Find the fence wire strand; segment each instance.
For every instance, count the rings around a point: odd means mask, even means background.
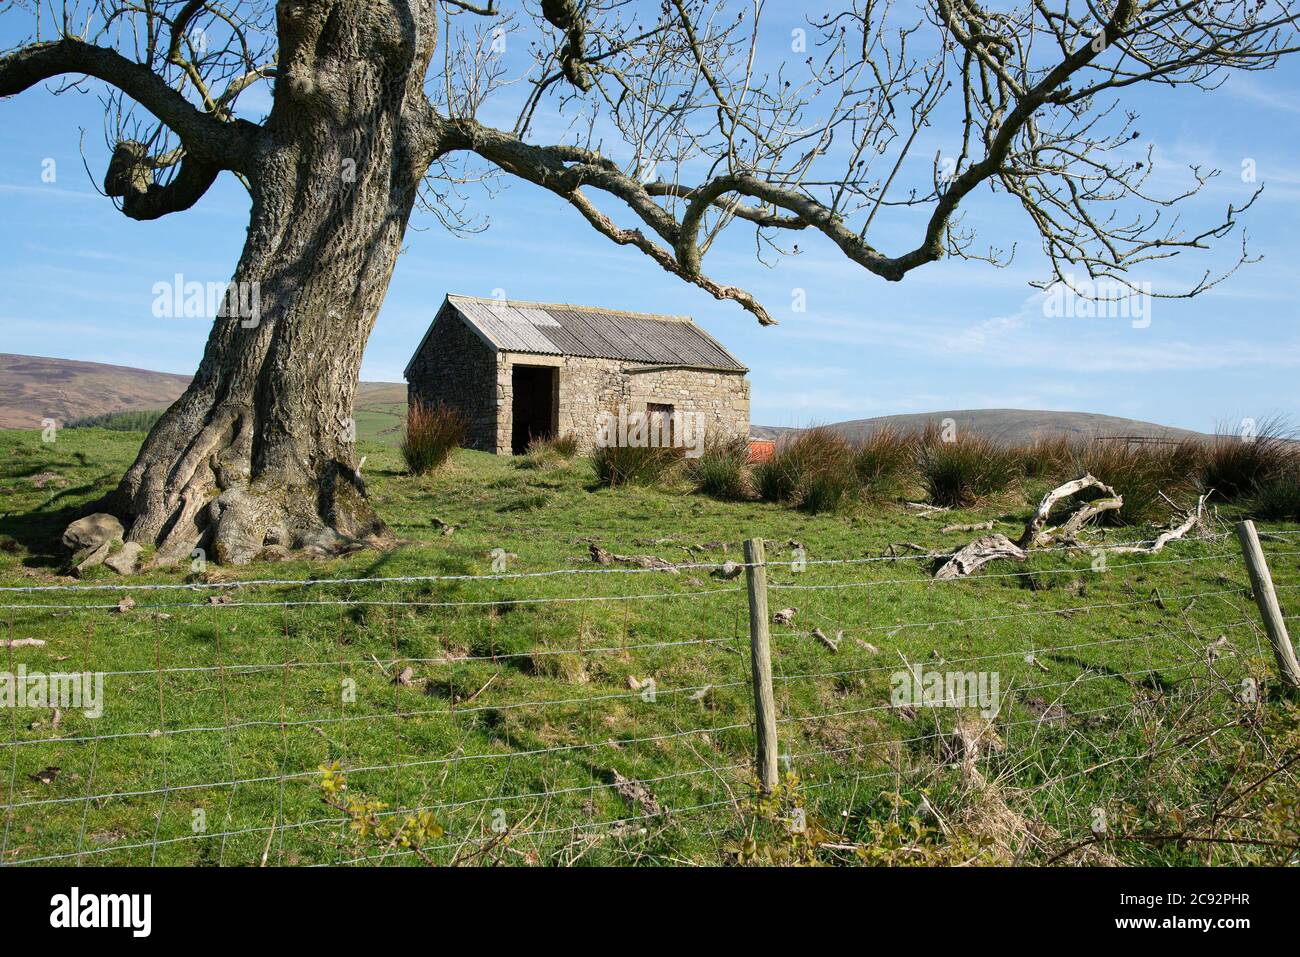
[[[149,692],[154,715],[98,733],[59,733],[60,711],[25,737],[11,708],[8,778],[0,866],[95,861],[114,855],[148,854],[148,864],[172,860],[280,863],[306,853],[316,866],[343,866],[446,855],[459,862],[510,844],[562,854],[588,853],[590,842],[674,827],[703,812],[729,810],[715,830],[715,855],[747,807],[754,768],[749,737],[754,728],[743,586],[453,598],[406,594],[433,585],[498,589],[532,581],[618,582],[605,576],[709,572],[730,580],[753,569],[746,562],[688,562],[640,567],[605,566],[472,574],[175,582],[6,585],[3,594],[215,592],[211,599],[130,605],[124,638],[106,641],[89,614],[81,653],[83,672],[111,680],[129,703]],[[806,595],[799,626],[777,624],[772,631],[785,763],[814,768],[804,792],[898,778],[900,770],[843,765],[842,758],[880,755],[946,738],[952,728],[891,737],[874,720],[904,721],[905,706],[878,701],[877,677],[1019,660],[1029,673],[1068,669],[1048,680],[1012,681],[988,719],[1003,734],[1032,727],[1029,744],[1008,744],[1006,755],[1043,753],[1038,731],[1056,726],[1083,735],[1093,719],[1129,714],[1182,681],[1224,680],[1217,669],[1246,651],[1226,639],[1246,628],[1262,659],[1261,630],[1246,601],[1247,587],[1219,570],[1219,587],[1180,588],[1165,594],[1147,578],[1138,597],[944,617],[931,608],[941,595],[965,602],[970,590],[1072,575],[1080,579],[1112,573],[1133,592],[1139,570],[1195,573],[1205,562],[1236,568],[1240,555],[1227,548],[1209,554],[992,572],[945,580],[924,577],[768,582],[769,592]],[[1165,615],[1125,634],[1043,642],[1033,623],[1113,611],[1140,617],[1151,606]],[[357,821],[407,821],[421,813],[448,817],[447,840],[415,846],[364,848]],[[881,632],[945,634],[927,659],[921,647],[893,648],[899,659],[858,664],[880,652],[865,643],[843,667],[822,665],[849,638]],[[788,575],[835,575],[862,566],[950,558],[955,551],[764,562]],[[8,602],[6,654],[11,681],[19,673],[14,616],[68,616],[123,609],[119,603]],[[233,652],[261,627],[251,613],[279,608],[280,626],[266,662]],[[152,645],[153,666],[93,671],[126,640]],[[1214,626],[1217,642],[1202,641],[1187,616],[1202,598],[1237,612]],[[332,597],[230,600],[231,590],[342,588],[361,591]],[[341,801],[361,801],[361,817],[317,793],[334,762],[348,783]],[[205,640],[186,650],[198,660],[166,661],[181,646],[165,640],[169,628],[187,634],[193,608]],[[1034,549],[1032,555],[1106,553],[1153,545],[1149,540]],[[209,799],[209,792],[225,794],[210,810],[221,825],[184,830],[185,813]],[[528,614],[526,648],[502,639],[498,628],[514,614]],[[587,693],[520,694],[536,678],[566,686],[595,684]],[[443,646],[440,655],[408,640],[402,622],[411,620]],[[349,698],[361,686],[383,689],[384,708],[362,708]],[[425,708],[410,700],[416,667],[426,696],[444,696],[447,703]],[[68,838],[63,848],[31,845],[43,825]],[[1083,595],[1044,586],[1028,592],[1042,602]],[[1002,711],[1054,696],[1032,719]],[[517,808],[504,833],[482,819]],[[634,812],[607,818],[596,799],[618,803]],[[838,734],[861,735],[852,745],[818,746]],[[388,648],[374,654],[369,613]],[[1010,650],[982,651],[979,643],[1011,639]],[[295,655],[327,637],[325,656]],[[554,622],[567,635],[576,615],[576,639],[555,641]],[[138,822],[134,836],[109,824],[129,818]],[[52,796],[20,784],[19,768]],[[626,672],[627,691],[602,689]],[[327,695],[330,674],[337,674],[337,705]],[[1185,633],[1160,630],[1176,614]],[[273,700],[275,714],[243,713]],[[1218,542],[1231,536],[1217,532],[1188,542]],[[672,623],[660,602],[680,603]],[[22,661],[52,654],[35,645]],[[1095,705],[1118,687],[1121,701]],[[884,591],[898,607],[867,597]],[[226,773],[190,775],[215,765]],[[366,804],[372,791],[392,798]],[[1300,555],[1271,549],[1271,559]]]

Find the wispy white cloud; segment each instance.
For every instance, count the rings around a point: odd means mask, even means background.
[[[1247,103],[1289,113],[1300,113],[1300,97],[1294,90],[1285,90],[1275,85],[1262,82],[1254,75],[1243,73],[1234,73],[1223,87],[1227,93]]]

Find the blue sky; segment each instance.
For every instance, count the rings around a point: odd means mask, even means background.
[[[363,379],[400,381],[403,368],[445,292],[490,295],[689,314],[751,367],[754,423],[791,425],[936,409],[1011,407],[1103,412],[1203,430],[1247,416],[1285,415],[1300,420],[1300,272],[1300,159],[1300,61],[1271,72],[1237,77],[1216,92],[1154,90],[1127,97],[1124,105],[1141,113],[1141,141],[1155,146],[1155,182],[1173,189],[1186,183],[1189,162],[1223,172],[1183,213],[1190,227],[1209,222],[1256,187],[1241,180],[1242,161],[1252,160],[1265,192],[1243,219],[1252,253],[1265,257],[1195,300],[1155,300],[1145,329],[1119,318],[1047,317],[1030,280],[1044,278],[1044,260],[1023,212],[1004,195],[981,194],[966,213],[984,243],[1018,250],[1010,268],[959,262],[931,263],[896,284],[874,278],[808,232],[799,234],[800,253],[769,268],[756,262],[752,231],[738,228],[707,255],[706,272],[756,293],[781,324],[764,330],[746,313],[670,276],[637,252],[611,245],[559,199],[524,182],[506,182],[491,195],[472,193],[473,208],[491,224],[485,232],[461,238],[450,235],[430,215],[417,213],[363,363]],[[96,182],[106,166],[100,105],[94,95],[33,91],[0,103],[0,242],[0,351],[67,357],[189,374],[196,367],[209,325],[207,320],[153,317],[153,285],[178,273],[205,282],[229,279],[247,227],[248,195],[227,175],[191,210],[149,223],[130,222],[97,193],[82,163],[81,143]],[[1235,233],[1218,253],[1173,261],[1135,277],[1160,289],[1192,284],[1204,269],[1231,262],[1240,240]],[[915,232],[900,222],[877,238],[889,248],[915,245]],[[791,311],[797,289],[806,294],[807,312]],[[0,24],[0,42],[13,42],[13,24]],[[42,179],[47,159],[57,164],[54,183]]]

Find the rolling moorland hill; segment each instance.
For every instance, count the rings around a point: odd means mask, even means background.
[[[192,377],[128,367],[64,359],[0,353],[0,428],[40,428],[43,419],[53,418],[62,423],[117,412],[164,409],[179,397]],[[406,387],[403,383],[361,382],[358,395],[358,431],[378,437],[394,433],[406,402]]]
[[[826,427],[856,443],[880,428],[889,427],[906,434],[922,432],[929,423],[938,425],[946,418],[953,418],[959,431],[983,433],[999,441],[1018,442],[1062,434],[1081,439],[1105,436],[1173,439],[1206,437],[1200,433],[1138,420],[1092,413],[1006,409],[943,411],[885,416],[830,423]],[[774,439],[798,429],[784,427],[751,426],[754,437]]]
[[[37,428],[45,417],[65,422],[111,413],[165,408],[179,396],[189,381],[187,376],[106,364],[0,353],[0,428]],[[1002,441],[1021,441],[1060,433],[1079,438],[1098,436],[1130,436],[1174,439],[1199,435],[1190,431],[1137,420],[1090,413],[1000,409],[985,409],[906,414],[843,421],[827,426],[856,442],[884,425],[905,432],[920,432],[929,423],[952,417],[960,430],[982,432]],[[358,435],[388,444],[395,444],[406,402],[406,388],[403,383],[361,382],[358,395]],[[785,427],[753,425],[750,433],[757,438],[774,438],[797,430]]]

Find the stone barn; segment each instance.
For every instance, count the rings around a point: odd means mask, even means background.
[[[575,434],[583,446],[595,446],[600,422],[608,417],[640,413],[668,422],[673,412],[692,413],[708,434],[748,435],[749,389],[745,367],[687,317],[648,314],[581,306],[548,304],[448,295],[405,369],[409,402],[444,403],[461,409],[471,421],[467,447],[508,455],[524,452],[531,438]]]

